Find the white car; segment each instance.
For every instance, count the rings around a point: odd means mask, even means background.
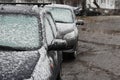
[[[78,39],[78,33],[77,24],[80,24],[80,22],[77,22],[75,16],[74,12],[73,7],[66,5],[56,4],[52,4],[50,5],[46,5],[45,8],[49,9],[50,13],[51,12],[54,19],[56,23],[58,31],[59,31],[62,36],[62,38],[66,40],[68,44],[65,51],[62,52],[70,53],[72,59],[73,57],[74,59],[76,58],[76,54]]]
[[[0,5],[0,80],[61,80],[61,69],[62,59],[62,55],[61,51],[59,52],[60,49],[64,48],[65,45],[66,47],[66,41],[61,39],[55,38],[58,36],[55,34],[56,26],[51,25],[54,23],[51,15],[50,12],[48,12],[42,9],[39,10],[39,7],[33,4],[32,5],[28,4],[29,5],[25,5],[22,3],[14,3],[14,5],[10,4],[12,3],[5,4],[7,3],[4,3]],[[19,4],[21,5],[16,5]]]

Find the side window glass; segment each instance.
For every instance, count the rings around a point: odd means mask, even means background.
[[[51,26],[55,36],[56,38],[57,33],[57,29],[55,23],[53,19],[50,15],[47,15],[50,25]]]
[[[48,20],[45,18],[45,30],[46,34],[47,44],[50,45],[54,38],[52,30],[50,25],[49,24]]]

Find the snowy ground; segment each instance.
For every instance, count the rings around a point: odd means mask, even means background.
[[[85,22],[85,25],[83,26],[78,27],[79,31],[79,45],[78,52],[80,53],[77,58],[77,59],[73,61],[67,60],[66,59],[63,63],[62,76],[63,80],[120,80],[120,16],[100,16],[98,17],[88,17],[84,18]]]

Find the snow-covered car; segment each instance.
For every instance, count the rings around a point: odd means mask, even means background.
[[[28,5],[17,5],[3,4],[5,5],[0,5],[0,80],[57,80],[55,79],[59,80],[60,79],[60,75],[62,59],[62,53],[61,53],[57,50],[62,50],[66,45],[66,41],[61,39],[56,39],[56,35],[53,31],[52,21],[52,17],[50,13],[42,9],[40,9],[36,6],[32,5],[26,6]],[[54,29],[56,29],[55,26]]]
[[[76,20],[74,12],[73,7],[66,5],[56,4],[52,4],[50,5],[46,5],[45,8],[48,9],[49,9],[49,10],[53,16],[54,19],[56,23],[58,31],[59,31],[62,36],[62,39],[66,40],[68,45],[66,48],[67,49],[62,52],[69,53],[70,53],[71,58],[75,58],[74,59],[76,58],[76,54],[78,41],[78,32],[77,25],[75,24],[80,24],[80,23],[76,21],[78,20]]]
[[[82,14],[82,6],[78,7],[73,7],[75,15],[77,16],[81,16]]]

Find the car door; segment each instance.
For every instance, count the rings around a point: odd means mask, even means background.
[[[60,38],[59,32],[58,31],[54,20],[52,16],[53,15],[47,15],[48,20],[51,27],[53,31],[55,38]],[[60,55],[58,57],[60,62],[61,60],[62,62],[61,58],[62,60],[61,55],[62,57],[62,52],[60,50],[58,55]]]
[[[54,34],[55,38],[61,38],[58,36],[60,36],[55,23],[51,14],[50,14],[46,16],[48,17],[47,18],[51,27]],[[59,68],[62,62],[62,51],[56,51],[55,57],[56,55],[55,60],[56,58],[56,63],[57,65],[58,63],[57,68]]]
[[[58,55],[59,56],[57,51],[48,51],[48,55],[47,53],[48,57],[49,57],[51,70],[53,74],[52,75],[52,80],[54,80],[56,78],[57,74],[56,73],[58,72],[60,65],[58,68],[59,63],[60,63],[58,59]],[[46,38],[46,40],[48,47],[50,45],[55,38],[55,35],[51,26],[50,22],[48,18],[49,14],[46,14],[44,20],[45,30],[46,36],[45,34]]]

